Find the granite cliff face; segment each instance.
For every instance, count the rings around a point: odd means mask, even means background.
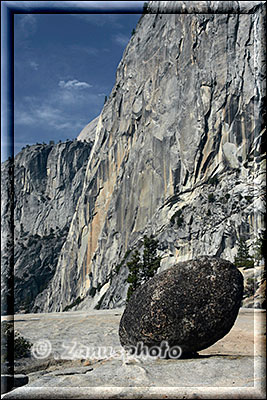
[[[67,235],[76,205],[81,193],[86,165],[92,147],[92,143],[73,142],[70,141],[56,144],[28,146],[17,155],[14,162],[14,201],[13,205],[14,219],[14,311],[30,311],[34,303],[36,296],[46,288],[54,274],[61,249]],[[3,232],[7,234],[10,230],[7,206],[10,206],[8,188],[10,162],[6,161],[2,166],[2,210]],[[7,250],[10,245],[10,238],[4,237],[2,252],[8,254]],[[4,256],[2,266],[5,276],[8,272],[8,257]],[[5,295],[5,287],[1,292]]]
[[[265,168],[261,147],[263,128],[262,121],[264,89],[264,5],[260,2],[153,2],[147,6],[151,13],[142,16],[118,66],[115,85],[99,117],[85,128],[78,139],[95,138],[90,156],[76,157],[82,162],[79,171],[79,190],[73,198],[73,188],[64,198],[72,202],[67,219],[68,227],[59,249],[49,285],[39,292],[32,309],[36,311],[60,311],[81,301],[79,308],[112,308],[124,305],[127,289],[126,279],[128,272],[124,262],[131,249],[138,247],[144,234],[154,234],[161,244],[162,271],[176,263],[203,255],[218,256],[232,261],[237,251],[237,238],[244,237],[250,246],[263,229]],[[31,231],[35,234],[49,234],[49,228],[55,226],[54,217],[44,210],[35,216],[42,224],[34,222]],[[18,213],[18,219],[25,230],[25,224]],[[58,163],[55,157],[49,168]],[[63,218],[59,209],[56,218]],[[22,217],[26,212],[20,207]],[[20,190],[25,190],[25,181]],[[70,179],[65,175],[64,181]],[[39,211],[33,203],[34,210]]]

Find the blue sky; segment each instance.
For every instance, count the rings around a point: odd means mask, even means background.
[[[105,96],[108,96],[115,82],[116,70],[128,42],[141,14],[30,14],[14,14],[14,47],[15,107],[15,155],[25,144],[30,144],[71,139],[75,138],[86,124],[100,113],[104,103]],[[138,6],[142,12],[143,2],[115,2],[109,1],[107,6],[116,9],[119,3],[129,7]],[[94,9],[101,4],[106,2],[83,2],[88,4]]]

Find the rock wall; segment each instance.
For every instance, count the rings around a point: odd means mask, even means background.
[[[82,190],[85,170],[92,144],[78,141],[55,144],[28,146],[17,155],[14,162],[14,201],[13,205],[14,237],[14,304],[15,312],[30,311],[33,306],[36,296],[46,288],[54,275],[60,251],[67,235],[74,211]],[[3,232],[7,233],[11,229],[7,224],[13,221],[7,218],[8,213],[6,207],[10,205],[8,198],[11,194],[7,192],[8,185],[10,161],[6,161],[2,166],[2,210]],[[2,269],[5,276],[8,272],[8,254],[10,257],[10,242],[5,237],[3,241],[2,251],[5,255],[2,260]],[[5,289],[1,292],[5,297]]]
[[[219,256],[232,260],[236,252],[236,239],[244,236],[250,245],[261,231],[263,222],[263,189],[265,174],[260,147],[263,130],[261,119],[263,95],[263,7],[258,1],[258,8],[241,10],[242,13],[193,14],[179,13],[168,14],[162,13],[168,5],[173,7],[174,2],[151,2],[148,7],[157,13],[142,16],[118,66],[115,86],[98,119],[94,146],[87,167],[84,185],[66,241],[62,247],[54,279],[37,304],[45,311],[58,311],[77,300],[84,300],[79,307],[113,308],[124,304],[127,288],[127,268],[123,264],[118,274],[114,271],[127,251],[139,245],[143,235],[152,233],[160,240],[163,259],[161,270],[177,262],[203,255]]]
[[[85,157],[79,171],[80,182],[79,191],[74,200],[72,191],[60,201],[73,201],[68,219],[70,226],[57,251],[57,264],[47,287],[36,297],[33,311],[61,311],[70,306],[81,308],[114,308],[124,305],[127,289],[127,268],[125,264],[133,248],[140,246],[144,234],[154,234],[161,244],[162,271],[178,262],[204,255],[219,256],[232,261],[237,251],[236,239],[242,237],[250,246],[263,230],[265,169],[261,146],[263,132],[264,64],[264,2],[164,2],[153,1],[148,4],[149,13],[142,16],[118,66],[115,85],[99,117],[85,128],[77,139],[95,138],[89,158]],[[54,228],[54,217],[60,224],[63,212],[51,213],[51,219],[44,209],[33,223],[32,233],[40,235],[49,234],[49,227]],[[56,163],[54,159],[49,168]]]

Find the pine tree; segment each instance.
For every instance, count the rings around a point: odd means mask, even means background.
[[[136,289],[142,284],[154,276],[158,268],[160,267],[161,257],[157,255],[158,247],[158,241],[154,239],[152,235],[150,237],[144,236],[143,243],[144,248],[142,262],[139,252],[136,250],[133,255],[131,261],[126,264],[129,270],[129,273],[127,281],[130,285],[127,294],[127,301]]]
[[[263,258],[263,240],[260,236],[256,241],[254,245],[254,252],[253,257],[255,265],[259,266]]]
[[[127,266],[129,270],[129,274],[127,280],[127,282],[131,284],[128,291],[127,295],[128,299],[129,297],[136,289],[140,284],[140,271],[142,267],[142,265],[140,255],[138,251],[137,250],[133,253],[131,261],[127,263]]]
[[[245,239],[241,238],[238,241],[238,251],[234,262],[235,266],[239,268],[242,267],[246,268],[250,268],[254,267],[254,262],[253,258],[249,253],[249,249],[246,243]]]
[[[146,281],[155,275],[156,271],[160,267],[161,257],[157,256],[158,244],[158,240],[153,239],[153,235],[149,238],[146,236],[144,236],[144,240],[143,242],[144,246],[143,259],[143,263],[141,273],[141,275],[144,281]]]

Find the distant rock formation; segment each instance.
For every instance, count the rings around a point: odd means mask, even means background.
[[[188,353],[194,353],[210,346],[223,337],[230,331],[237,317],[243,294],[243,277],[236,267],[228,261],[213,257],[202,256],[198,259],[179,263],[154,277],[137,289],[130,298],[121,318],[119,332],[121,344],[126,347],[134,346],[136,351],[138,343],[151,348],[155,346],[161,348],[163,341],[167,342],[169,347],[179,346],[182,351],[182,356]]]
[[[262,151],[264,83],[264,4],[260,2],[166,2],[151,1],[148,5],[148,14],[142,15],[118,66],[115,85],[98,118],[83,129],[77,142],[64,150],[66,162],[52,174],[47,172],[58,165],[57,158],[52,159],[47,170],[45,161],[35,161],[38,151],[34,148],[29,148],[29,164],[36,169],[25,181],[22,172],[15,174],[15,187],[22,188],[17,192],[16,233],[21,222],[28,241],[34,234],[50,235],[50,228],[66,228],[65,235],[60,234],[47,243],[42,239],[42,246],[53,246],[55,250],[53,267],[48,261],[49,277],[46,288],[34,284],[36,278],[30,273],[30,282],[25,291],[23,270],[31,269],[39,257],[39,251],[22,254],[20,246],[15,248],[16,260],[15,273],[20,280],[21,300],[29,292],[28,287],[34,287],[32,298],[39,293],[31,310],[42,311],[60,311],[71,305],[80,308],[114,308],[125,304],[128,272],[124,262],[133,248],[138,248],[144,235],[153,234],[159,241],[163,258],[161,271],[179,262],[205,255],[217,256],[233,261],[237,250],[237,238],[243,237],[250,247],[263,230],[265,169]],[[39,171],[51,187],[48,192],[51,201],[41,208],[35,196],[27,206],[24,199],[29,186],[39,184]],[[65,181],[64,185],[72,187],[58,201],[51,176]],[[75,157],[80,166],[74,171],[67,168],[69,157]],[[92,150],[81,140],[94,139]],[[23,219],[30,213],[29,220]]]
[[[99,116],[92,121],[86,125],[80,133],[77,138],[77,140],[84,141],[88,141],[93,143],[95,141],[95,137],[96,129],[99,118]]]
[[[2,259],[3,285],[7,283],[10,266],[8,265],[12,244],[10,235],[12,219],[8,208],[10,204],[10,196],[14,195],[13,211],[14,215],[14,304],[15,312],[32,311],[36,296],[42,292],[47,287],[54,275],[61,249],[66,239],[74,212],[82,190],[86,166],[93,143],[85,143],[78,141],[68,141],[54,145],[39,144],[28,146],[17,155],[14,162],[14,194],[10,193],[10,173],[11,164],[9,160],[2,164],[2,202],[1,215],[3,223]],[[6,287],[2,287],[3,303],[5,305]]]

